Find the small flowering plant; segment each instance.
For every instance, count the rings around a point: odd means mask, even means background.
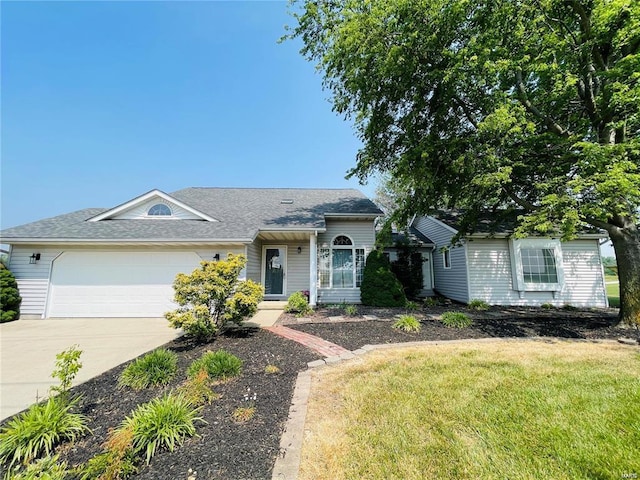
[[[246,405],[235,409],[232,414],[232,418],[238,423],[244,423],[252,419],[256,412],[255,402],[257,399],[257,393],[255,392],[251,393],[250,387],[247,387],[247,391],[244,395],[242,400]]]
[[[308,290],[301,290],[302,294],[306,297],[307,301],[308,303],[310,299],[310,291]]]

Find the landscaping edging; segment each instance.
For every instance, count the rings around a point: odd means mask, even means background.
[[[424,346],[433,346],[447,344],[503,342],[516,342],[529,341],[549,343],[589,343],[612,344],[639,347],[638,343],[633,344],[619,340],[603,339],[576,339],[557,337],[488,337],[490,338],[422,341],[369,345],[364,346],[347,354],[317,360],[308,363],[308,368],[298,374],[286,424],[280,440],[280,450],[273,469],[272,480],[297,480],[301,461],[302,445],[309,397],[311,392],[312,370],[356,359],[372,351]]]

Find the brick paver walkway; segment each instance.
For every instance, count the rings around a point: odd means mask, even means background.
[[[275,325],[277,326],[265,327],[264,329],[283,337],[297,342],[319,353],[325,357],[332,357],[350,353],[348,350],[336,344],[327,341],[319,337],[303,332],[298,331],[281,325]]]

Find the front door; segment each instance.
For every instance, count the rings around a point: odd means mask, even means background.
[[[263,249],[263,284],[265,288],[265,296],[283,296],[286,290],[285,286],[286,274],[286,255],[287,253],[286,246],[265,246]]]

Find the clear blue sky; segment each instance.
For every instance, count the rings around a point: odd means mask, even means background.
[[[1,1],[2,78],[1,225],[5,228],[88,207],[112,207],[154,188],[169,192],[189,186],[359,188],[372,198],[375,185],[359,186],[356,180],[345,181],[345,172],[355,165],[355,156],[360,144],[350,123],[332,112],[328,91],[322,90],[320,73],[299,54],[300,42],[278,43],[286,24],[294,24],[285,1],[227,1],[187,2],[177,1],[45,2]]]

